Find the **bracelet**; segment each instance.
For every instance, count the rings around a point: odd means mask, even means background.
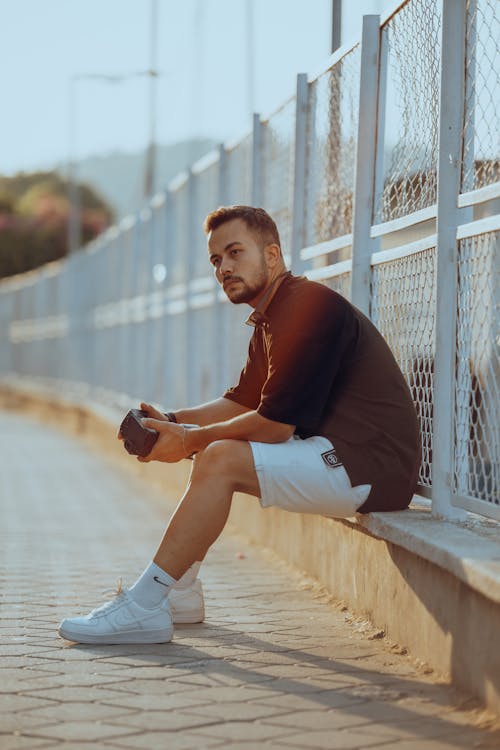
[[[168,418],[168,421],[173,423],[177,423],[177,420],[175,414],[172,412],[168,412],[163,414]]]
[[[182,439],[182,443],[184,454],[185,452],[186,454],[187,450],[185,443],[185,439],[186,433],[188,428],[183,424],[179,425],[183,428]],[[193,459],[196,452],[195,450],[193,453],[187,455],[186,458],[191,459]]]

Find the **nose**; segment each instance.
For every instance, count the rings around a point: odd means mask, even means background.
[[[218,270],[221,277],[224,278],[232,273],[234,265],[230,257],[222,257],[220,265]]]

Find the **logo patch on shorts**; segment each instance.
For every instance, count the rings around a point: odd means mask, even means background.
[[[343,465],[337,456],[335,450],[333,449],[321,454],[322,458],[326,465],[332,468],[335,468]]]

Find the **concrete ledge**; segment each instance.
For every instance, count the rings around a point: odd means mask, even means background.
[[[416,498],[412,508],[403,512],[371,514],[341,521],[329,518],[288,513],[272,508],[263,511],[254,498],[238,495],[233,503],[230,524],[258,544],[271,548],[293,565],[319,580],[336,598],[344,601],[351,610],[368,618],[391,638],[463,689],[477,697],[489,708],[500,714],[500,650],[497,645],[500,628],[500,554],[499,523],[473,516],[465,523],[452,523],[432,517],[426,501]],[[131,460],[114,437],[117,425],[130,403],[95,403],[83,391],[70,394],[36,382],[0,381],[0,406],[28,412],[90,440],[112,459],[146,479],[160,484],[169,503],[175,503],[185,486],[190,466],[188,461],[174,465],[142,464]]]
[[[356,518],[361,527],[377,537],[384,539],[426,559],[444,569],[495,603],[500,604],[500,523],[471,515],[466,522],[449,522],[439,518],[432,518],[430,504],[425,504],[417,497],[413,502],[410,511],[402,511],[390,513],[374,513]]]

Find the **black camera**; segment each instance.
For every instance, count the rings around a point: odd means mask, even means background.
[[[119,430],[124,440],[124,446],[129,454],[144,457],[148,455],[151,451],[158,438],[159,434],[156,430],[144,427],[141,420],[149,416],[146,411],[136,409],[132,409],[127,413],[120,426]]]

